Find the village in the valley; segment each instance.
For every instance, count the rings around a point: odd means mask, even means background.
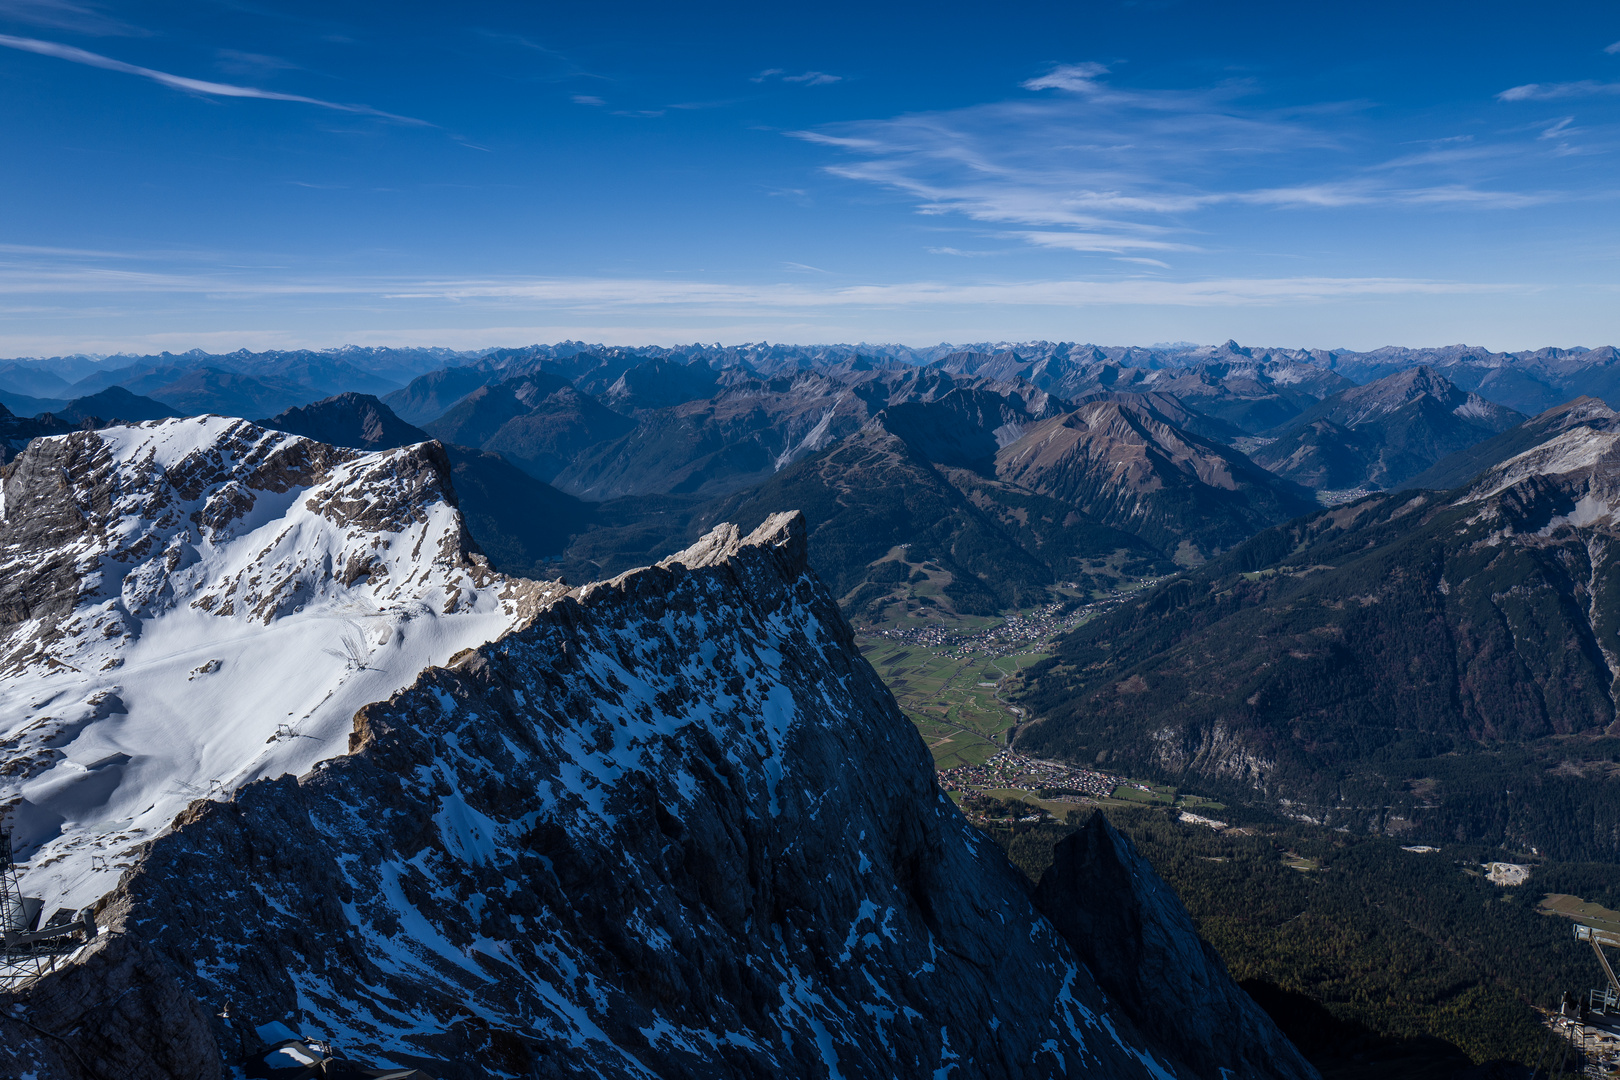
[[[1134,783],[1123,777],[1093,770],[1077,768],[1062,763],[1032,758],[1007,748],[980,765],[966,764],[938,771],[937,776],[940,787],[947,792],[976,793],[991,789],[1026,792],[1043,800],[1078,803],[1087,799],[1112,797],[1119,788],[1128,787],[1145,792],[1152,792],[1147,785]]]
[[[1084,622],[1133,598],[1143,589],[1151,587],[1159,579],[1146,579],[1133,589],[1111,593],[1100,599],[1077,606],[1072,599],[1059,599],[1026,612],[1013,612],[989,626],[970,627],[944,622],[930,622],[919,625],[874,626],[869,632],[872,636],[886,638],[897,643],[940,650],[940,655],[959,658],[975,654],[1003,655],[1017,650],[1046,644]],[[1079,589],[1078,583],[1066,582],[1064,588]]]
[[[863,651],[887,683],[933,753],[939,786],[963,806],[971,819],[1000,818],[1029,810],[1028,820],[1064,816],[1065,810],[1098,801],[1155,802],[1160,798],[1150,786],[1100,769],[1029,757],[1011,747],[1025,710],[1008,699],[1025,669],[1049,656],[1056,639],[1090,618],[1132,598],[1153,581],[1146,581],[1080,605],[1069,595],[1027,611],[1011,613],[999,620],[910,618],[868,627],[861,636]]]

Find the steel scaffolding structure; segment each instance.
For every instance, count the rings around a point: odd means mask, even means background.
[[[0,990],[13,990],[51,971],[59,958],[94,938],[99,931],[93,914],[88,908],[76,914],[67,909],[58,911],[42,929],[37,926],[42,908],[42,900],[23,895],[13,859],[10,829],[0,829]]]

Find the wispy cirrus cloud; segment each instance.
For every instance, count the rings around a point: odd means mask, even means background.
[[[71,0],[0,0],[0,19],[56,30],[100,36],[146,36],[146,31],[108,14],[97,5],[75,2]]]
[[[761,83],[774,79],[778,79],[783,82],[810,86],[827,85],[843,81],[842,76],[816,71],[807,71],[797,74],[789,74],[782,68],[768,68],[751,77],[749,81],[756,83]]]
[[[1497,99],[1504,102],[1529,101],[1549,101],[1576,98],[1620,95],[1620,82],[1601,82],[1593,80],[1581,80],[1569,82],[1540,84],[1534,83],[1512,87],[1497,94]]]
[[[898,192],[925,215],[950,215],[1017,230],[1004,234],[1038,247],[1104,255],[1189,252],[1209,249],[1194,219],[1220,206],[1322,211],[1362,206],[1514,209],[1548,200],[1548,192],[1503,189],[1484,183],[1467,163],[1523,152],[1461,140],[1435,140],[1426,152],[1383,154],[1356,126],[1359,103],[1287,108],[1255,106],[1256,88],[1242,80],[1193,89],[1127,89],[1111,84],[1112,65],[1091,61],[1058,65],[1020,84],[1032,95],[953,110],[829,125],[785,134],[842,153],[824,167],[828,174]]]
[[[434,127],[427,121],[386,112],[367,105],[339,103],[305,96],[180,76],[128,63],[65,44],[0,34],[0,47],[51,57],[86,66],[137,76],[180,91],[219,97],[256,99],[304,104],[346,113],[369,116],[414,126]]]
[[[1084,62],[1076,64],[1059,65],[1044,75],[1028,80],[1021,84],[1024,89],[1034,91],[1049,89],[1058,89],[1082,93],[1093,94],[1106,89],[1099,79],[1110,72],[1108,66],[1094,62]]]
[[[367,303],[397,302],[604,312],[677,306],[700,311],[765,313],[847,308],[949,308],[962,305],[1074,306],[1128,304],[1185,306],[1266,305],[1384,296],[1525,293],[1534,287],[1510,282],[1488,283],[1396,277],[1218,277],[1183,282],[1128,276],[1107,279],[1054,278],[969,281],[912,281],[850,284],[759,281],[721,282],[677,278],[539,277],[448,278],[374,275],[302,276],[209,263],[175,267],[166,259],[150,266],[132,265],[153,258],[148,254],[132,255],[113,266],[99,264],[111,253],[69,252],[67,259],[54,259],[49,248],[0,248],[0,292],[14,297],[163,295],[224,300],[299,297],[357,298]],[[786,263],[786,271],[827,273],[808,264]],[[1124,257],[1128,261],[1159,266],[1162,262],[1144,257]]]
[[[279,57],[230,49],[218,49],[216,53],[216,65],[221,71],[237,76],[263,77],[280,71],[297,70],[299,65]]]

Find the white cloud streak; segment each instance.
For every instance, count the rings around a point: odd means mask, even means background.
[[[605,312],[673,308],[705,314],[770,313],[850,309],[951,309],[972,305],[1054,307],[1113,305],[1206,307],[1324,302],[1380,296],[1527,293],[1534,287],[1512,283],[1484,283],[1390,277],[1215,278],[1187,281],[1140,279],[1046,279],[963,282],[922,281],[841,285],[792,282],[727,283],[643,278],[280,278],[219,271],[188,272],[65,265],[35,260],[0,263],[0,295],[18,298],[161,295],[222,301],[326,297],[340,304],[394,302],[419,308],[439,305]],[[1154,259],[1131,260],[1160,266]]]
[[[37,26],[77,33],[110,36],[145,36],[145,32],[132,25],[109,16],[94,6],[65,0],[0,0],[0,17]]]
[[[783,75],[783,82],[802,84],[811,86],[826,85],[842,81],[842,76],[834,75],[816,71],[808,71],[798,75]]]
[[[842,81],[844,77],[817,71],[808,71],[794,75],[787,74],[784,68],[768,68],[749,78],[751,82],[762,83],[777,77],[783,82],[809,86],[828,85]]]
[[[336,103],[310,97],[180,76],[128,63],[64,44],[0,34],[0,47],[51,57],[82,65],[141,77],[176,90],[219,97],[245,98],[305,104],[346,113],[369,116],[414,126],[433,127],[429,122],[382,111],[367,105]]]
[[[1584,97],[1620,95],[1620,82],[1606,83],[1589,80],[1544,84],[1531,83],[1509,88],[1496,95],[1498,100],[1505,102],[1530,101],[1548,101]]]
[[[1057,89],[1088,94],[1100,92],[1104,87],[1097,81],[1109,72],[1109,68],[1103,64],[1091,62],[1057,66],[1046,75],[1028,80],[1021,84],[1024,89],[1034,91]]]
[[[1516,162],[1523,149],[1469,144],[1382,159],[1342,118],[1355,114],[1350,106],[1260,110],[1243,102],[1250,88],[1238,82],[1197,90],[1133,90],[1110,86],[1108,64],[1083,62],[1061,65],[1020,85],[1035,96],[946,111],[832,125],[785,134],[842,153],[824,167],[830,175],[894,191],[926,215],[957,215],[993,225],[1024,227],[1012,235],[1033,246],[1099,255],[1204,250],[1221,246],[1198,238],[1195,216],[1223,206],[1306,211],[1378,206],[1513,209],[1547,202],[1552,194],[1494,189],[1468,161]]]

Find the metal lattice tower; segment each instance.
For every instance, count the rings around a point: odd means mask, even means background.
[[[1591,989],[1583,998],[1567,991],[1563,996],[1558,1015],[1553,1021],[1553,1032],[1562,1036],[1562,1046],[1548,1061],[1548,1078],[1576,1075],[1602,1080],[1618,1076],[1616,1047],[1620,1044],[1620,980],[1604,951],[1605,946],[1620,947],[1620,933],[1578,923],[1574,928],[1575,939],[1591,944],[1607,980],[1607,986]],[[1532,1077],[1540,1075],[1539,1061]]]
[[[0,829],[0,990],[14,990],[53,969],[58,958],[94,938],[98,930],[93,914],[87,909],[74,916],[66,909],[56,914],[44,929],[35,929],[42,903],[39,899],[24,896],[14,864],[10,829]]]

